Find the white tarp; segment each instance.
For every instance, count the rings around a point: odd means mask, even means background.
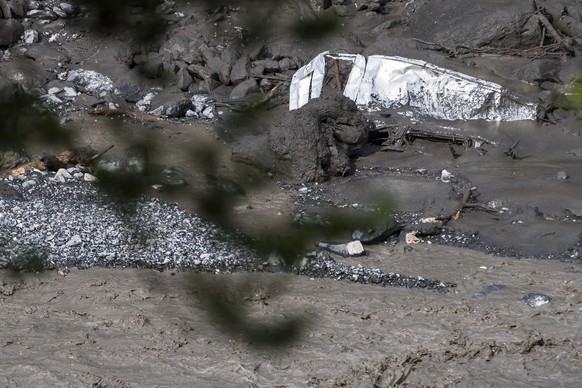
[[[367,60],[361,55],[347,54],[331,54],[325,52],[320,54],[294,74],[290,88],[290,111],[305,105],[309,100],[320,96],[326,71],[325,58],[349,61],[353,63],[343,94],[356,102],[360,109],[371,111],[387,108],[409,108],[416,113],[446,120],[471,120],[480,119],[491,121],[536,120],[537,108],[535,104],[522,101],[497,84],[428,63],[424,61],[394,56],[369,56]]]

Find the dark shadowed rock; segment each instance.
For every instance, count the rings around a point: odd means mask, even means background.
[[[208,78],[212,75],[211,71],[207,67],[195,64],[192,64],[188,66],[188,70],[193,77],[200,78],[198,79],[204,80]]]
[[[514,75],[517,79],[541,83],[545,81],[555,82],[558,78],[557,74],[560,67],[560,61],[556,59],[536,59],[520,68],[516,69]]]
[[[10,6],[6,0],[0,0],[0,18],[9,19],[11,18],[11,13]]]
[[[12,19],[0,19],[0,46],[9,46],[19,41],[21,35],[24,33],[24,29],[22,25],[19,21]]]
[[[170,106],[166,109],[165,114],[169,117],[174,118],[183,117],[188,110],[192,107],[192,101],[187,99],[184,99],[177,102],[170,104]]]
[[[253,62],[253,67],[257,67],[261,66],[264,70],[265,72],[270,73],[274,73],[280,71],[280,69],[279,62],[274,60],[261,60]]]
[[[224,85],[228,85],[230,82],[230,69],[228,65],[218,57],[210,57],[206,64],[210,70],[212,74],[217,74],[219,79]]]
[[[247,56],[243,55],[236,61],[232,67],[230,76],[231,82],[235,85],[239,84],[248,78],[249,74],[248,73],[249,60]]]
[[[189,72],[187,68],[183,67],[181,68],[180,68],[176,74],[176,83],[178,88],[183,91],[187,91],[193,81],[193,79]]]

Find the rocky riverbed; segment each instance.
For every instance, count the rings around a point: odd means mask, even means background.
[[[0,164],[6,173],[31,161],[39,169],[4,177],[0,185],[0,223],[3,229],[2,266],[14,266],[13,259],[25,252],[46,258],[53,271],[36,275],[1,273],[1,329],[5,344],[2,378],[6,386],[46,384],[113,386],[215,385],[236,386],[385,386],[404,385],[467,386],[521,384],[574,386],[579,379],[581,235],[582,147],[578,108],[567,92],[580,73],[579,40],[582,15],[576,1],[517,1],[502,5],[493,1],[288,1],[276,6],[247,8],[248,4],[212,6],[166,1],[154,2],[155,11],[169,27],[160,43],[143,45],[127,32],[95,34],[91,10],[80,2],[0,0],[0,44],[4,49],[0,63],[0,96],[7,101],[26,92],[37,96],[57,114],[57,123],[75,139],[65,146],[90,146],[99,152],[115,146],[100,158],[103,167],[149,166],[142,182],[147,190],[127,213],[128,204],[103,195],[91,181],[97,167],[46,164],[66,145],[36,143],[1,151]],[[537,120],[508,122],[438,120],[402,106],[371,113],[361,112],[333,88],[346,83],[347,72],[339,66],[339,81],[330,70],[323,97],[294,112],[288,112],[289,85],[295,71],[322,51],[399,56],[417,59],[496,83],[538,107]],[[387,202],[394,209],[357,236],[392,231],[365,248],[366,256],[346,257],[319,252],[287,268],[304,276],[272,274],[286,268],[280,256],[258,255],[246,243],[278,224],[324,225],[328,210],[370,215]],[[236,335],[233,343],[213,321],[206,294],[191,285],[204,282],[179,271],[213,272],[208,284],[242,284],[241,304],[255,323],[300,317],[307,323],[302,340],[279,353],[255,351],[253,339]],[[228,209],[232,220],[226,228],[208,221],[199,193],[212,193],[217,185],[235,195]],[[293,37],[294,15],[305,22],[338,17],[338,30],[329,37],[307,41]],[[146,20],[148,4],[126,6],[120,14],[133,27]],[[248,41],[249,15],[259,15],[270,32],[258,41]],[[3,110],[3,127],[28,134],[26,113],[11,122],[11,109]],[[354,239],[350,230],[333,241],[343,243]]]

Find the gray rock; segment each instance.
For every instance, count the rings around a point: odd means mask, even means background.
[[[46,9],[34,9],[36,10],[31,10],[26,13],[26,16],[30,18],[37,19],[41,19],[53,21],[58,19],[58,15],[53,12],[52,10]]]
[[[261,76],[265,73],[265,69],[263,65],[257,65],[253,64],[253,66],[250,70],[250,74],[253,76]]]
[[[26,13],[25,6],[26,1],[24,0],[13,0],[9,2],[10,9],[12,16],[12,17],[20,19],[24,17]]]
[[[248,68],[250,62],[247,56],[243,55],[236,61],[232,67],[230,77],[231,82],[235,85],[238,85],[249,77]]]
[[[209,92],[213,91],[221,85],[221,82],[214,78],[210,77],[206,79],[205,79],[203,83],[203,89]]]
[[[62,183],[65,183],[67,179],[72,179],[73,177],[66,169],[62,168],[56,172],[56,173],[54,177],[55,181]]]
[[[202,80],[204,80],[212,76],[211,70],[204,66],[194,64],[190,64],[187,68],[191,75]]]
[[[176,74],[176,83],[178,88],[183,91],[187,91],[193,81],[193,79],[189,72],[187,68],[183,67],[181,68],[180,68]]]
[[[230,96],[230,100],[238,100],[244,98],[250,94],[255,93],[260,91],[259,85],[258,85],[256,80],[254,79],[249,79],[239,84],[231,91]]]
[[[217,57],[212,57],[207,61],[207,65],[213,74],[217,74],[220,81],[225,85],[230,84],[230,67],[223,61]]]
[[[271,80],[264,78],[266,79],[261,79],[259,83],[260,89],[265,92],[271,90],[274,86],[274,82]]]
[[[513,74],[517,79],[522,80],[541,83],[545,81],[549,81],[554,82],[558,80],[557,73],[560,66],[560,61],[556,59],[535,59],[524,66],[515,70]]]
[[[236,50],[234,45],[229,45],[224,49],[220,55],[220,58],[230,69],[239,58],[240,57],[240,53]]]
[[[253,62],[253,66],[258,67],[258,66],[262,66],[263,67],[265,72],[269,73],[273,73],[281,71],[280,70],[279,62],[274,60],[261,60]]]
[[[16,20],[12,19],[0,19],[0,46],[9,46],[19,41],[21,36],[24,32],[24,28],[20,22]]]
[[[75,4],[68,3],[64,2],[59,3],[59,7],[65,14],[69,16],[73,16],[77,14],[79,11],[79,7]]]
[[[355,6],[353,4],[347,5],[342,5],[336,4],[331,7],[336,14],[341,17],[351,17],[355,15],[357,10]]]
[[[563,83],[569,83],[574,81],[582,77],[582,57],[578,56],[570,59],[563,64],[561,68],[558,72],[558,76],[559,80]]]
[[[0,18],[9,19],[12,17],[10,6],[6,0],[0,0]]]
[[[210,47],[204,46],[200,51],[202,57],[204,61],[204,62],[208,63],[212,58],[216,58],[219,57],[219,53],[217,49],[212,47]]]
[[[284,71],[289,70],[294,70],[298,68],[297,63],[292,59],[287,57],[282,59],[279,62],[279,66],[280,70]]]

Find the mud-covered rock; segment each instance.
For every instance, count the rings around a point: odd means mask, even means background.
[[[9,46],[17,42],[20,38],[20,37],[24,32],[24,28],[20,22],[14,19],[0,19],[0,46]]]
[[[524,48],[539,45],[542,29],[538,21],[531,17],[534,10],[530,0],[519,0],[504,2],[484,2],[480,0],[432,0],[417,4],[414,12],[410,15],[408,30],[410,34],[420,39],[449,47],[461,46],[475,48],[486,46],[504,48]]]
[[[368,123],[353,101],[339,94],[331,94],[311,101],[302,108],[288,112],[278,120],[270,131],[268,145],[275,158],[284,165],[284,169],[292,178],[307,181],[322,181],[328,179],[332,176],[341,176],[351,173],[350,156],[352,147],[363,143],[367,140],[368,130]]]

